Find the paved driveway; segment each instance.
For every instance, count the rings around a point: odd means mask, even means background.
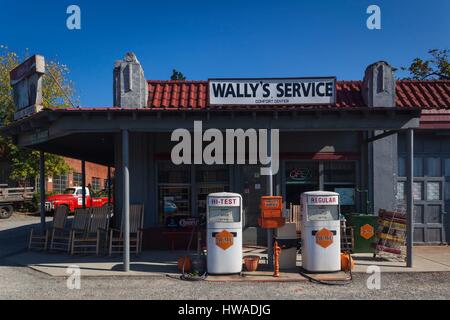
[[[363,273],[354,274],[354,279],[352,283],[346,286],[329,286],[310,283],[306,281],[291,283],[264,283],[232,282],[224,283],[200,282],[189,282],[163,277],[95,277],[81,278],[81,290],[72,290],[67,288],[67,279],[63,277],[52,277],[29,268],[12,264],[7,258],[26,246],[27,235],[31,226],[39,223],[39,217],[33,217],[18,215],[9,220],[0,220],[0,299],[165,299],[224,299],[223,292],[236,299],[425,299],[450,299],[450,272],[385,273],[381,273],[380,290],[369,290],[366,284],[370,275]],[[436,256],[442,255],[440,252],[435,252]]]

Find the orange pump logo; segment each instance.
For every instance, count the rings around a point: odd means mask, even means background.
[[[361,225],[360,232],[360,236],[365,239],[368,240],[374,236],[374,230],[373,226],[369,225],[370,224],[366,224],[362,226]]]
[[[320,246],[324,248],[326,248],[332,244],[333,242],[333,233],[329,230],[326,228],[322,228],[322,229],[318,231],[315,235],[316,243]]]
[[[226,250],[232,246],[233,244],[233,234],[228,231],[224,230],[216,234],[215,238],[215,242],[217,246],[224,250]]]

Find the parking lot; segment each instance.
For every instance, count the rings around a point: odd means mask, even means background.
[[[369,275],[362,273],[354,274],[353,282],[345,286],[331,286],[311,283],[306,281],[289,283],[209,282],[204,281],[196,282],[190,282],[178,280],[162,276],[158,277],[85,277],[81,274],[80,289],[68,289],[66,277],[53,277],[26,267],[11,263],[10,257],[23,251],[26,246],[27,236],[30,226],[39,224],[39,217],[17,214],[10,219],[6,220],[0,220],[0,299],[164,299],[224,299],[223,291],[235,299],[425,299],[450,299],[450,272],[381,273],[380,290],[375,289],[371,290],[366,285]]]

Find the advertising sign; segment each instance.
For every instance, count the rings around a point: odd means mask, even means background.
[[[208,198],[208,204],[209,206],[218,207],[240,206],[240,198],[238,197],[212,197]]]
[[[308,205],[338,205],[339,203],[339,196],[308,196]]]
[[[323,78],[285,78],[263,79],[209,79],[208,83],[209,97],[209,101],[210,105],[291,105],[334,104],[336,100],[336,77],[325,77]]]
[[[232,246],[234,242],[234,237],[232,233],[226,230],[223,230],[215,235],[215,241],[217,246],[223,250],[226,250]]]

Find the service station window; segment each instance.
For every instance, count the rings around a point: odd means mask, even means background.
[[[159,223],[164,225],[168,217],[188,217],[192,215],[191,204],[191,171],[190,166],[184,165],[175,165],[169,162],[158,162],[158,188],[159,210]]]
[[[199,215],[206,215],[206,203],[207,195],[211,193],[224,192],[229,192],[229,173],[228,166],[222,165],[209,165],[207,166],[195,166],[196,173],[195,171],[196,180],[195,182],[197,198],[197,209]]]
[[[292,161],[286,162],[285,169],[286,193],[286,204],[300,205],[300,195],[304,192],[310,191],[319,190],[319,162],[307,161]]]
[[[356,183],[356,163],[352,161],[327,161],[323,163],[323,191],[330,191],[340,193],[340,207],[342,213],[346,213],[355,212],[356,208],[356,196],[357,196],[355,187]]]
[[[209,222],[214,223],[227,223],[240,222],[240,208],[238,207],[210,207],[209,214]]]

